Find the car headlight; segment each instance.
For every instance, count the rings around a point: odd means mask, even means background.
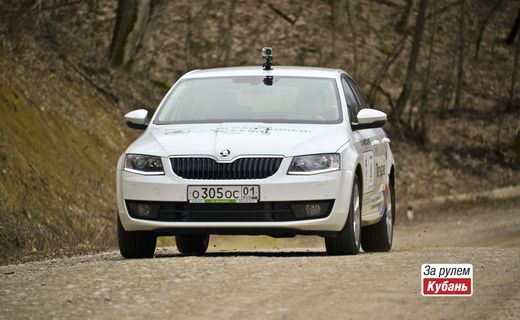
[[[294,157],[288,170],[287,174],[296,175],[301,175],[323,173],[328,172],[335,171],[340,169],[340,154],[320,154],[301,156]]]
[[[164,171],[161,159],[160,157],[147,155],[133,154],[127,154],[126,156],[124,170],[129,172],[141,174],[146,175],[163,175]]]

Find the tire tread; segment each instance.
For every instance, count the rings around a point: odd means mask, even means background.
[[[392,243],[388,241],[387,231],[386,226],[386,215],[388,212],[387,210],[379,222],[373,225],[363,227],[361,235],[361,244],[363,251],[368,252],[386,252],[390,250],[392,246]],[[395,213],[395,191],[394,187],[392,182],[391,189],[391,195],[392,207]],[[395,214],[394,215],[392,221],[395,221]]]
[[[360,247],[356,245],[355,241],[354,232],[352,227],[353,211],[353,200],[351,199],[348,216],[344,226],[342,230],[334,237],[325,237],[325,243],[327,254],[332,255],[356,255],[359,251]],[[360,211],[362,204],[362,193],[358,177],[355,175],[354,182],[358,187],[360,200],[359,198]]]
[[[207,251],[209,240],[209,235],[177,235],[175,238],[177,249],[181,254],[199,255],[203,254]]]
[[[151,232],[131,231],[131,232],[124,230],[118,215],[117,219],[118,243],[120,252],[123,257],[129,259],[152,258],[154,254],[156,246],[156,236]]]

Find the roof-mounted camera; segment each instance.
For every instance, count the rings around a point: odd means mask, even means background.
[[[262,49],[262,54],[264,61],[263,66],[263,70],[272,70],[272,65],[273,55],[273,51],[271,47],[265,47],[263,48]]]

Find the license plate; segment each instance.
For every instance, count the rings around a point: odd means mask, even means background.
[[[188,201],[191,203],[257,203],[260,197],[259,186],[188,186]]]

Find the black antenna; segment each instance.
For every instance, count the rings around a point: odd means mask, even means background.
[[[271,65],[272,67],[273,54],[272,56],[273,51],[271,47],[264,47],[262,50],[262,54],[264,61],[263,65],[263,70],[272,70]]]

